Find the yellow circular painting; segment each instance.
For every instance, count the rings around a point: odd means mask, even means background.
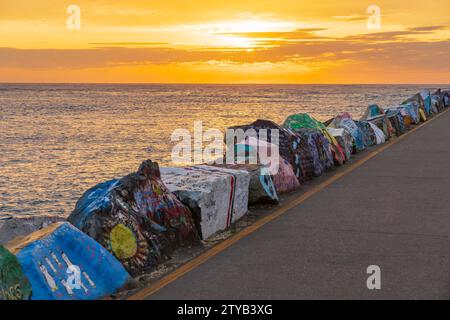
[[[112,230],[110,236],[112,249],[117,258],[122,259],[126,259],[132,257],[136,254],[137,250],[137,244],[136,239],[133,233],[129,228],[122,224],[117,224]]]

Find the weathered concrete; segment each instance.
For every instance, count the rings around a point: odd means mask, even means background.
[[[371,299],[382,298],[429,298],[450,299],[450,212],[449,208],[450,190],[450,110],[401,140],[276,219],[265,225],[154,294],[150,299],[242,299],[363,298]],[[381,290],[368,290],[366,286],[367,275],[366,270],[369,265],[378,265],[381,269]]]
[[[202,238],[205,239],[217,232],[226,229],[233,222],[237,220],[247,213],[248,209],[248,199],[250,178],[250,174],[244,170],[233,170],[211,166],[203,165],[189,167],[161,167],[161,179],[170,191],[176,194],[183,203],[190,208],[198,222],[198,228],[201,233]]]

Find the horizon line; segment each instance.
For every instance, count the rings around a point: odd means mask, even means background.
[[[450,82],[446,83],[268,83],[263,83],[255,82],[257,83],[247,82],[249,83],[244,82],[242,83],[238,82],[230,83],[208,82],[165,82],[167,83],[161,82],[12,82],[0,81],[0,85],[9,85],[7,84],[16,85],[68,85],[418,85],[416,86],[425,85],[446,85],[444,86],[450,85]]]

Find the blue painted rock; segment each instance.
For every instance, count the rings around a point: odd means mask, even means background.
[[[94,240],[83,233],[67,222],[58,222],[25,237],[17,238],[7,244],[8,249],[15,254],[31,284],[33,292],[32,300],[87,300],[98,299],[111,294],[122,288],[131,278],[118,260]]]
[[[402,105],[406,104],[410,104],[410,103],[418,106],[419,110],[418,109],[418,114],[419,114],[421,109],[427,117],[429,114],[429,113],[426,109],[425,101],[423,99],[422,95],[419,93],[416,94],[410,97],[401,103]]]
[[[365,149],[365,145],[363,139],[363,133],[359,127],[356,124],[349,113],[345,112],[338,115],[330,122],[329,127],[336,128],[343,128],[350,132],[354,140],[354,151],[361,151]]]
[[[376,136],[369,122],[370,121],[355,121],[355,122],[360,129],[363,134],[363,139],[365,147],[369,147],[375,145],[376,143]],[[382,118],[377,118],[380,119]]]

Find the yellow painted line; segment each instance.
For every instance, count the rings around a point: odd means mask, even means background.
[[[237,233],[221,242],[178,268],[162,278],[150,286],[143,289],[127,298],[127,300],[141,300],[153,294],[161,289],[197,267],[226,249],[241,239],[254,232],[266,224],[282,215],[292,208],[297,206],[304,201],[325,188],[345,175],[351,172],[372,158],[385,150],[389,147],[397,143],[424,125],[429,123],[446,113],[448,109],[410,130],[394,140],[383,145],[376,150],[371,152],[344,170],[337,173],[325,181],[309,190],[287,204],[279,208],[269,215],[259,220]]]

